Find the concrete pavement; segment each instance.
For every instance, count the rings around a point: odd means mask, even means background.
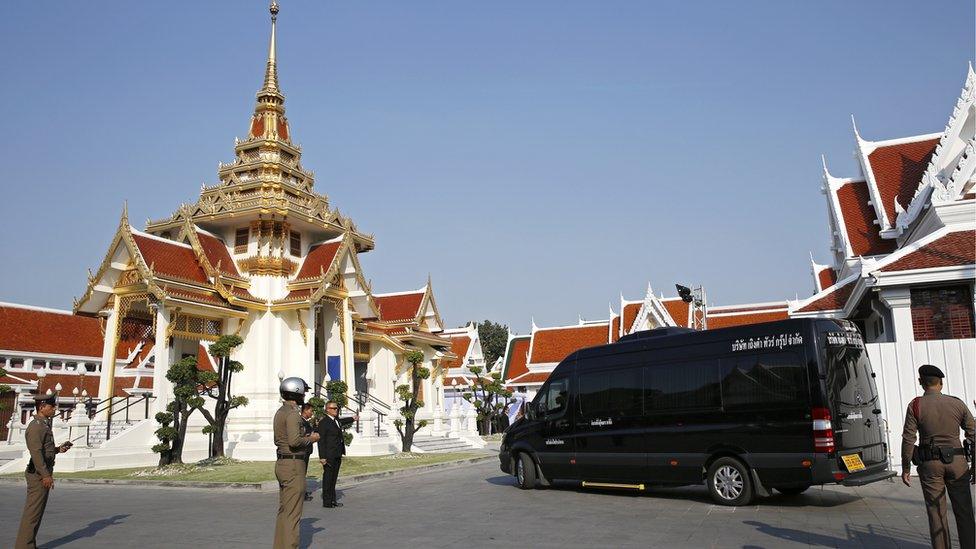
[[[657,489],[642,493],[582,490],[568,485],[546,490],[522,491],[514,487],[512,479],[499,471],[494,461],[400,478],[375,480],[341,489],[342,509],[323,509],[318,498],[306,506],[302,527],[304,546],[443,547],[715,547],[719,548],[816,547],[899,547],[917,549],[928,547],[927,525],[919,489],[883,482],[856,489],[837,487],[815,488],[798,497],[773,496],[747,508],[728,508],[712,505],[704,487]],[[52,495],[39,538],[42,547],[141,547],[270,547],[277,503],[276,494],[114,486],[59,486]],[[23,501],[23,487],[0,485],[0,547],[12,544]]]

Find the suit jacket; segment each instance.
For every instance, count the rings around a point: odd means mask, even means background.
[[[348,427],[354,422],[354,418],[338,418],[334,419],[330,416],[326,415],[319,420],[317,427],[320,438],[318,443],[319,459],[334,460],[340,458],[346,451],[344,438],[342,429]]]

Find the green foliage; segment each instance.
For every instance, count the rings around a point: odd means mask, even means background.
[[[223,335],[215,342],[209,346],[209,354],[217,358],[221,358],[230,356],[234,349],[242,344],[243,340],[240,336],[234,335]]]
[[[316,396],[309,398],[307,402],[311,405],[314,411],[314,418],[317,420],[322,418],[325,414],[324,408],[326,403],[326,399],[320,396]]]
[[[328,381],[325,386],[327,398],[337,403],[340,408],[346,407],[348,404],[348,398],[346,394],[348,390],[348,386],[344,381],[338,380]]]
[[[509,329],[507,325],[493,322],[488,319],[478,324],[477,328],[482,349],[487,367],[491,368],[500,357],[504,356],[505,350],[508,340]]]
[[[353,438],[353,434],[352,433],[348,431],[344,431],[343,434],[344,441],[346,446],[349,446],[352,442]]]
[[[490,422],[499,417],[509,405],[515,401],[512,391],[505,388],[501,378],[501,372],[493,372],[486,376],[480,374],[482,369],[476,366],[469,369],[477,376],[473,382],[470,389],[462,394],[462,398],[473,404],[478,415],[478,419],[481,423],[483,433],[487,435]]]
[[[249,402],[248,398],[244,396],[234,396],[229,400],[231,408],[241,407],[242,406],[246,406]]]
[[[202,434],[210,434],[214,432],[214,430],[213,426],[208,424],[201,429]]]
[[[406,361],[411,363],[414,366],[416,366],[423,363],[425,357],[423,352],[419,350],[410,350],[405,353],[404,357]]]

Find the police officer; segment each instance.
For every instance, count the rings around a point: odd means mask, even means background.
[[[916,464],[927,510],[932,546],[936,549],[947,549],[951,546],[946,499],[947,491],[956,520],[961,549],[973,549],[976,542],[976,525],[974,521],[972,496],[969,489],[970,473],[959,439],[959,428],[963,429],[969,444],[973,443],[975,426],[973,416],[963,402],[957,398],[942,394],[944,373],[934,365],[924,365],[919,368],[919,382],[925,392],[909,404],[904,425],[902,451],[903,483],[911,486],[910,469],[912,464]],[[916,438],[921,443],[915,448]]]
[[[49,395],[39,395],[34,397],[35,405],[35,416],[27,428],[25,435],[25,439],[30,458],[26,471],[27,495],[15,545],[16,549],[36,548],[36,537],[45,508],[50,490],[54,488],[53,471],[56,454],[67,451],[71,446],[70,441],[55,447],[50,419],[57,413],[57,393]]]
[[[302,378],[290,377],[282,380],[279,389],[283,402],[273,419],[274,440],[277,450],[277,458],[275,472],[279,485],[279,508],[276,522],[274,544],[274,549],[297,548],[300,541],[299,525],[302,515],[307,473],[306,456],[310,445],[320,440],[317,432],[303,437],[302,420],[299,409],[309,388]]]

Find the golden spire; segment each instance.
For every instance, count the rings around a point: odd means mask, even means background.
[[[265,92],[275,94],[279,93],[276,59],[276,21],[279,10],[279,6],[276,0],[272,0],[269,9],[271,16],[271,32],[268,57],[264,82],[261,92]]]

